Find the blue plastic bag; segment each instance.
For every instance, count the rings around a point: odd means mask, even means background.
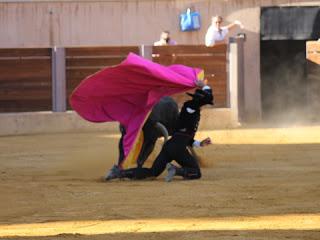
[[[180,15],[180,27],[181,31],[192,31],[199,30],[201,26],[200,23],[200,14],[197,12],[191,12],[191,10],[189,7],[186,12],[181,14]]]

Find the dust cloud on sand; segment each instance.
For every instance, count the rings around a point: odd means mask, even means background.
[[[261,60],[261,83],[262,105],[262,116],[265,121],[282,126],[288,125],[307,124],[319,122],[320,118],[318,113],[320,98],[320,84],[319,77],[320,69],[319,65],[313,63],[306,59],[306,40],[278,40],[276,41],[262,41],[261,49],[262,53]]]

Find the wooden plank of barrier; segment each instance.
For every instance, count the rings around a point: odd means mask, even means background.
[[[51,83],[51,79],[47,72],[28,73],[24,74],[23,72],[16,72],[15,74],[13,70],[11,75],[10,72],[6,72],[1,76],[0,77],[0,83],[7,82],[16,82],[20,83],[29,82],[35,82],[38,84],[43,84],[40,82],[47,82]],[[0,67],[0,71],[1,73],[1,69]]]
[[[50,89],[51,87],[51,82],[37,81],[30,82],[32,81],[25,81],[16,80],[12,81],[4,81],[0,82],[0,89],[5,89],[6,91],[15,90],[19,90],[36,89],[34,90],[43,89]]]
[[[210,74],[221,74],[226,73],[226,65],[209,65],[207,66],[197,66],[202,69],[203,69],[205,73]]]
[[[22,101],[10,100],[5,100],[1,101],[0,108],[0,112],[24,112],[43,111],[47,111],[51,109],[51,99],[40,99],[38,100],[26,100]]]
[[[134,53],[139,54],[139,47],[137,46],[115,46],[113,47],[70,47],[66,48],[66,55],[67,57],[74,56],[98,56],[107,55],[126,56],[129,52],[133,52]]]
[[[68,82],[68,86],[78,84],[83,80],[86,78],[70,78]]]
[[[166,55],[175,54],[195,54],[193,53],[200,54],[216,54],[220,53],[222,54],[226,54],[227,46],[228,45],[223,44],[212,47],[207,47],[204,45],[184,45],[164,46],[153,46],[153,54],[162,54]]]
[[[216,80],[212,81],[208,81],[210,85],[213,85],[219,87],[217,86],[221,86],[225,87],[226,86],[226,82],[221,81],[217,81]]]
[[[210,55],[194,55],[190,56],[186,55],[155,55],[157,56],[153,56],[153,60],[160,61],[171,61],[188,63],[191,62],[197,62],[200,64],[211,62],[225,62],[226,60],[226,56],[222,55],[216,55],[218,56]]]
[[[225,91],[225,86],[219,87],[214,85],[212,86],[213,88],[214,96],[217,97],[217,96],[221,96],[225,97],[226,96]]]
[[[160,57],[161,58],[157,58],[153,59],[153,61],[163,65],[181,64],[192,67],[204,68],[204,66],[216,66],[220,65],[226,66],[226,59],[216,59],[213,57],[211,57],[211,62],[210,60],[204,61],[203,62],[197,61],[191,57],[183,59],[177,59],[173,57],[172,58],[168,57],[164,58]]]
[[[8,69],[12,68],[17,70],[15,71],[19,71],[23,67],[28,69],[35,70],[40,64],[40,66],[44,66],[46,65],[50,66],[51,62],[52,61],[48,58],[44,59],[34,59],[26,58],[28,59],[23,58],[17,59],[19,58],[15,58],[13,59],[0,59],[0,67],[4,69]]]
[[[217,74],[216,74],[213,76],[211,76],[205,75],[205,79],[206,79],[210,82],[221,82],[226,84],[227,77],[226,74],[221,73],[221,74],[219,73]]]
[[[67,68],[73,67],[92,66],[104,66],[102,67],[117,65],[121,63],[125,58],[124,56],[118,56],[120,57],[101,58],[67,58],[66,60],[66,64]]]
[[[77,69],[67,69],[66,74],[67,82],[68,82],[72,79],[81,79],[81,80],[101,70],[101,68],[81,68]]]
[[[47,87],[46,87],[42,89],[33,89],[35,88],[27,89],[29,88],[22,89],[20,88],[10,89],[10,91],[7,89],[0,89],[0,100],[16,100],[35,99],[50,99],[51,97],[51,89]]]
[[[1,67],[2,71],[9,72],[12,70],[15,70],[15,72],[24,72],[22,71],[33,72],[40,71],[44,68],[46,68],[51,67],[50,62],[50,60],[46,59],[40,59],[42,60],[36,59],[33,61],[29,59],[28,60],[29,62],[22,60],[16,63],[15,64],[12,60],[6,61],[0,61],[0,69]]]
[[[75,81],[77,80],[74,80],[67,83],[67,92],[71,92],[80,84],[81,80]]]
[[[207,71],[204,70],[205,76],[205,78],[210,79],[208,78],[212,78],[225,79],[225,81],[227,76],[226,72],[221,72],[223,73],[219,72],[215,73],[211,73]]]
[[[209,82],[209,84],[213,85],[211,84],[215,84],[217,86],[227,86],[227,85],[226,81],[224,81],[216,79],[211,79],[207,82]]]
[[[74,89],[79,85],[82,80],[98,71],[107,66],[111,66],[119,64],[125,59],[129,52],[139,54],[139,46],[125,46],[121,47],[88,47],[66,48],[66,68],[67,90],[67,99]],[[67,101],[68,109],[70,109],[69,101]]]
[[[51,48],[30,48],[22,49],[18,49],[0,49],[0,106],[0,112],[11,112],[32,111],[51,110]]]
[[[23,57],[35,57],[33,58],[40,57],[50,57],[51,55],[51,49],[49,48],[4,48],[0,48],[0,58],[4,58]]]
[[[28,107],[30,110],[37,109],[46,109],[51,106],[51,96],[50,91],[51,87],[51,49],[47,48],[38,49],[34,48],[26,49],[0,49],[0,70],[2,74],[0,76],[0,89],[6,89],[6,91],[0,91],[1,97],[1,106],[5,101],[9,104],[7,110],[16,107],[16,111],[26,110],[25,102],[36,105]],[[210,48],[204,46],[178,45],[177,46],[153,47],[154,52],[154,56],[153,60],[165,65],[174,64],[182,64],[193,67],[198,67],[205,70],[205,77],[208,78],[209,84],[213,86],[217,102],[216,107],[225,105],[226,93],[226,83],[227,79],[226,68],[226,45],[221,45]],[[129,52],[139,53],[139,48],[136,46],[125,46],[123,47],[78,47],[66,48],[66,72],[67,98],[73,90],[83,79],[107,66],[111,66],[116,65],[123,61]],[[43,106],[42,101],[50,102]]]
[[[212,86],[214,91],[216,104],[215,103],[215,107],[225,107],[227,102],[227,45],[219,45],[212,48],[208,48],[204,46],[188,46],[180,45],[178,46],[152,47],[154,51],[153,57],[153,61],[164,65],[179,64],[187,65],[187,66],[200,68],[204,70],[205,76],[208,80],[208,84]],[[188,98],[183,94],[178,94],[175,98],[180,105]]]
[[[207,77],[210,76],[210,77],[220,75],[226,74],[227,66],[225,65],[206,65],[208,66],[194,64],[190,64],[186,66],[198,68],[204,70],[205,73]],[[177,64],[181,64],[179,63],[174,63]]]
[[[159,61],[166,62],[172,62],[170,63],[176,62],[180,62],[186,64],[190,63],[191,62],[198,62],[198,64],[201,64],[210,62],[214,61],[217,62],[222,61],[226,61],[226,55],[200,55],[202,54],[196,55],[197,54],[189,55],[182,55],[174,54],[170,55],[160,54],[158,55],[153,55],[152,60],[156,62],[161,62]]]
[[[31,71],[35,71],[40,66],[50,66],[51,60],[49,59],[0,59],[0,67],[8,69],[16,69],[16,71],[19,71],[21,67],[22,68],[30,69]]]
[[[0,63],[0,70],[1,72],[0,77],[0,81],[4,80],[15,79],[23,78],[24,79],[42,77],[45,79],[47,79],[51,78],[51,61],[48,59],[31,59],[13,60],[9,59],[11,60],[1,60]]]

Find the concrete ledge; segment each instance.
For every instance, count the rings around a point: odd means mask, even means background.
[[[203,130],[222,129],[235,128],[239,126],[239,124],[236,117],[234,112],[232,112],[230,108],[206,108],[204,107],[201,111],[201,119],[200,121],[199,130]]]
[[[66,112],[36,112],[14,113],[4,113],[0,114],[0,136],[7,135],[37,134],[44,133],[73,132],[71,131],[90,131],[94,130],[98,131],[101,130],[112,133],[118,132],[118,125],[116,122],[106,123],[92,123],[87,121],[83,119],[77,114],[73,111],[68,111]]]
[[[37,134],[48,133],[72,132],[81,131],[103,131],[107,133],[119,133],[118,124],[117,122],[100,123],[92,123],[83,119],[73,111],[69,111],[65,112],[38,112],[16,113],[0,113],[0,136],[9,135]],[[232,128],[237,126],[236,122],[232,120],[232,114],[231,110],[226,108],[222,109],[208,109],[210,108],[202,110],[200,129],[204,130],[222,128]]]

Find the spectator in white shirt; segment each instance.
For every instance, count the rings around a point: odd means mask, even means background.
[[[212,22],[210,26],[207,31],[205,38],[205,45],[208,47],[214,46],[214,45],[226,43],[226,36],[229,32],[229,30],[231,30],[237,27],[243,28],[243,26],[240,21],[237,20],[230,24],[225,26],[221,26],[223,19],[221,16],[215,16],[213,17],[212,18]]]

